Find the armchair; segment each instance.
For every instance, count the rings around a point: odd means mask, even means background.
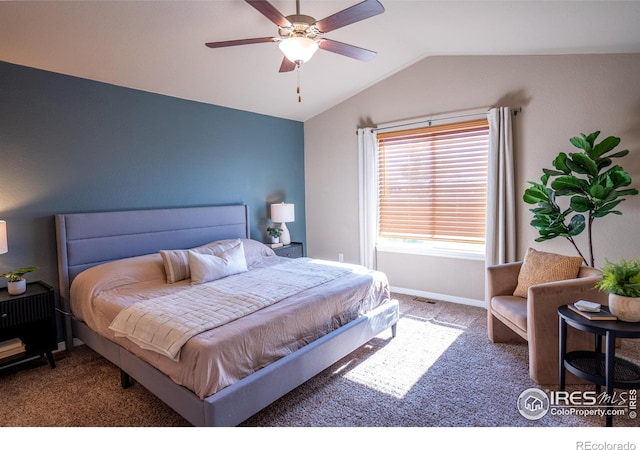
[[[539,385],[558,385],[559,369],[559,320],[557,312],[558,307],[582,299],[588,300],[606,305],[608,296],[594,287],[600,276],[600,272],[596,269],[584,266],[580,267],[577,278],[532,285],[528,289],[526,298],[512,295],[518,283],[518,278],[523,261],[487,267],[488,299],[488,338],[495,343],[528,343],[530,378]],[[593,349],[593,336],[575,329],[568,329],[567,350]],[[567,383],[579,384],[585,381],[568,374]]]

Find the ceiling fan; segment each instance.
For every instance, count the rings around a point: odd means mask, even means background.
[[[384,12],[384,8],[378,0],[365,0],[361,2],[318,21],[310,16],[300,14],[300,0],[296,0],[296,14],[284,16],[268,0],[244,0],[255,8],[278,27],[278,36],[245,39],[205,43],[208,48],[217,48],[259,43],[278,42],[280,50],[285,54],[279,72],[290,72],[311,58],[318,48],[362,61],[369,61],[375,57],[376,52],[326,38],[324,34],[337,29],[369,18]]]

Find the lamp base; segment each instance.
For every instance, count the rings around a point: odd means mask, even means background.
[[[280,228],[282,231],[280,238],[280,242],[284,245],[289,245],[291,242],[290,234],[288,228],[286,227],[286,223],[282,222],[284,223],[281,223]]]

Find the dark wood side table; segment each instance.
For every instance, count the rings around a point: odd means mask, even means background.
[[[281,247],[275,248],[272,250],[279,256],[291,258],[299,258],[303,256],[303,244],[298,242],[292,242],[289,244]]]
[[[558,308],[559,320],[559,350],[560,358],[559,391],[565,391],[565,369],[579,377],[596,384],[596,393],[600,392],[601,386],[605,386],[609,406],[613,396],[614,388],[625,389],[640,388],[640,367],[630,361],[615,356],[615,342],[617,338],[640,338],[640,323],[634,323],[617,320],[590,320],[568,308],[568,304]],[[595,335],[594,351],[575,351],[567,353],[567,325]],[[612,426],[612,414],[606,414],[606,426]],[[602,352],[602,337],[605,337],[605,344],[604,355]]]
[[[22,347],[19,352],[0,358],[0,368],[19,361],[28,359],[38,355],[46,357],[51,368],[56,368],[52,353],[57,347],[57,338],[55,314],[55,297],[53,288],[40,281],[27,284],[26,292],[18,295],[10,295],[6,288],[0,289],[0,348],[3,342],[12,341],[18,338],[22,343]]]

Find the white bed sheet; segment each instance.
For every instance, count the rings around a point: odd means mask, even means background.
[[[118,313],[126,306],[159,296],[174,294],[191,288],[190,279],[167,285],[162,259],[159,254],[151,254],[108,263],[88,269],[77,276],[71,287],[71,308],[75,317],[83,321],[96,332],[116,342],[166,374],[175,382],[191,390],[202,399],[210,395],[349,322],[355,318],[388,301],[390,297],[388,281],[383,273],[366,269],[360,266],[340,263],[330,263],[349,269],[350,273],[333,281],[310,289],[227,324],[201,333],[190,339],[182,348],[180,361],[175,361],[149,350],[142,349],[125,338],[116,338],[109,326]],[[250,270],[289,261],[283,257],[261,255],[248,261]]]

